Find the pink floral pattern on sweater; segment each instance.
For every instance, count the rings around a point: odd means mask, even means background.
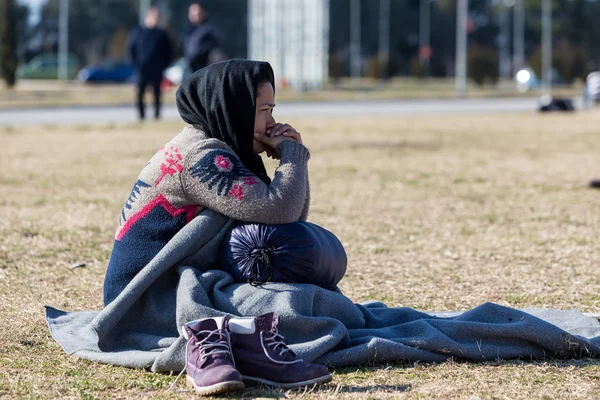
[[[234,186],[233,187],[229,193],[229,196],[236,198],[239,200],[243,200],[244,196],[244,193],[242,185],[238,184]]]
[[[160,164],[161,175],[156,182],[154,186],[158,186],[165,176],[169,175],[173,175],[179,173],[183,171],[183,157],[180,153],[178,148],[173,146],[169,146],[167,150],[163,147],[160,151],[164,152],[165,160]]]
[[[232,164],[229,158],[220,155],[215,158],[215,164],[219,169],[227,171],[231,171],[232,169]]]
[[[199,160],[190,170],[191,176],[198,179],[200,183],[207,184],[209,190],[216,190],[217,194],[221,196],[228,196],[236,199],[240,201],[244,199],[246,187],[258,184],[258,180],[243,164],[239,159],[232,155],[220,150],[216,150],[208,153]]]

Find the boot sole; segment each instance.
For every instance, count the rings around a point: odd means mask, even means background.
[[[194,390],[198,394],[204,396],[208,396],[226,393],[240,391],[244,389],[245,387],[244,383],[239,381],[232,381],[222,382],[209,386],[205,387],[201,387],[197,386],[192,378],[186,375],[186,384],[188,388]]]
[[[260,378],[248,376],[243,376],[244,381],[254,385],[258,384],[262,384],[274,387],[285,389],[292,389],[324,383],[330,382],[332,380],[332,376],[330,374],[325,376],[319,377],[314,379],[301,382],[286,383],[276,382]]]

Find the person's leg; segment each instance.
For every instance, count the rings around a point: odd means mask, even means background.
[[[155,119],[160,119],[161,103],[161,81],[159,81],[161,80],[155,81],[151,84],[153,85],[154,99]]]
[[[145,118],[145,108],[144,99],[145,89],[147,84],[145,80],[142,78],[140,78],[137,83],[137,104],[139,116],[139,118],[142,122]]]

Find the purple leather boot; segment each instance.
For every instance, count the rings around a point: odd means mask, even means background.
[[[225,317],[218,317],[189,322],[183,328],[183,335],[187,339],[186,354],[186,375],[187,386],[200,395],[214,395],[245,389],[241,374],[236,370],[234,361],[231,351],[231,344],[227,327],[227,321]]]
[[[322,383],[330,381],[332,378],[328,370],[325,366],[309,363],[297,358],[293,351],[287,347],[277,329],[278,317],[273,312],[254,318],[233,318],[229,320],[229,328],[234,359],[238,370],[246,383],[264,384],[285,389],[290,389]]]

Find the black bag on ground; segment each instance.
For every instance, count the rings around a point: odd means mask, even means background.
[[[229,273],[239,282],[248,282],[256,285],[270,281],[293,283],[308,283],[334,290],[346,272],[347,258],[343,245],[334,234],[324,228],[308,222],[300,221],[295,223],[276,225],[248,224],[236,224],[228,233],[221,247],[220,254],[221,268]]]

